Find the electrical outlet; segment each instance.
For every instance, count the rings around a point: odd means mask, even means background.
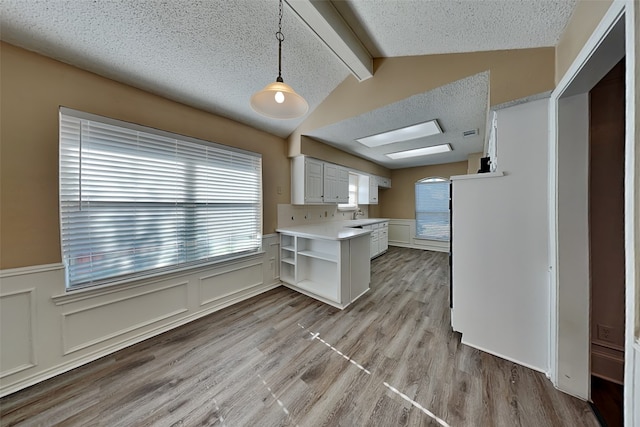
[[[614,328],[605,325],[599,324],[597,326],[597,338],[603,341],[613,342],[614,340]]]

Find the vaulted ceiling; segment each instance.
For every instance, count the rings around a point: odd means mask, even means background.
[[[0,35],[4,41],[188,105],[223,116],[282,137],[290,135],[305,119],[275,120],[260,116],[249,107],[249,98],[277,76],[277,42],[278,2],[274,0],[114,0],[100,1],[78,0],[2,0]],[[337,49],[302,11],[312,8],[329,12],[338,19],[328,20],[340,38],[372,58],[556,46],[578,0],[462,0],[349,0],[341,1],[287,0],[284,7],[283,79],[309,102],[309,114],[354,70]],[[467,150],[481,151],[486,117],[488,79],[481,74],[453,84],[447,90],[454,96],[446,96],[442,90],[415,96],[364,115],[311,132],[314,138],[391,168],[395,165],[378,152],[359,147],[354,149],[345,144],[353,136],[363,136],[412,124],[409,112],[428,108],[433,118],[442,117],[444,128],[481,129],[474,149],[472,144]],[[452,156],[442,155],[441,163],[454,160]]]

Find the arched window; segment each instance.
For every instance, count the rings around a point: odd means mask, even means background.
[[[438,177],[429,177],[420,180],[415,184],[416,226],[416,237],[424,239],[443,241],[450,241],[450,219],[449,204],[450,184],[449,180]]]

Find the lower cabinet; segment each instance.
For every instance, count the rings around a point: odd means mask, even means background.
[[[363,226],[364,229],[372,230],[370,241],[370,256],[372,259],[382,254],[388,250],[388,221]]]
[[[344,308],[368,290],[370,281],[370,260],[366,255],[370,236],[365,235],[343,240],[334,240],[304,237],[281,233],[280,278],[287,286],[304,294],[339,308]]]

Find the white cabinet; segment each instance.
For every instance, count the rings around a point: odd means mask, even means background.
[[[291,203],[296,205],[333,203],[348,203],[348,192],[349,180],[348,169],[341,166],[325,162],[305,156],[293,157],[291,164]]]
[[[373,258],[380,255],[388,250],[388,221],[363,226],[364,229],[372,230],[370,241],[370,257]]]
[[[323,201],[323,192],[324,166],[323,162],[306,156],[300,156],[292,159],[291,164],[291,204],[321,204]]]
[[[379,250],[378,254],[382,254],[388,250],[388,222],[384,222],[380,224],[378,240],[378,250]]]
[[[382,177],[376,177],[378,187],[383,188],[391,188],[391,180],[390,178]]]
[[[349,183],[349,170],[341,166],[329,163],[324,163],[324,188],[323,201],[327,203],[348,203]]]
[[[367,234],[343,240],[335,240],[319,238],[306,237],[280,232],[280,280],[289,287],[304,294],[339,308],[344,308],[368,290],[370,281],[370,260],[366,255],[369,240]]]
[[[371,205],[372,204],[378,204],[378,188],[376,176],[366,175],[359,175],[358,182],[358,203]]]

